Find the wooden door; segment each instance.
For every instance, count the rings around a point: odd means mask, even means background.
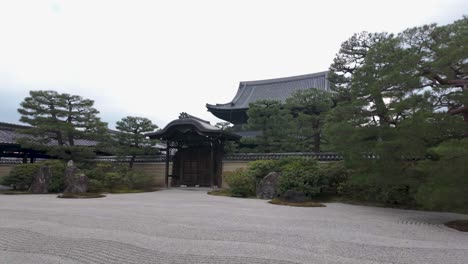
[[[193,186],[197,185],[202,186],[210,186],[211,181],[210,180],[210,149],[205,147],[194,147],[190,148],[178,150],[180,151],[181,166],[180,177],[180,184],[182,185]]]

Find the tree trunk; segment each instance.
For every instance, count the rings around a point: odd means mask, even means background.
[[[459,114],[463,115],[464,122],[467,123],[468,123],[468,103],[465,99],[463,102],[462,100],[463,105],[457,108],[451,109],[449,109],[448,113],[452,115],[456,115]],[[463,93],[466,93],[468,90],[468,83],[465,83],[463,87]],[[464,135],[466,137],[468,137],[468,129],[466,129]]]
[[[73,135],[69,134],[68,135],[68,141],[70,146],[74,146],[74,140]]]
[[[313,126],[312,127],[314,132],[313,135],[313,142],[312,151],[315,152],[320,152],[321,136],[320,129],[320,120],[317,120],[313,122]]]
[[[314,132],[313,139],[313,152],[320,152],[320,132],[316,132],[315,134]]]
[[[135,161],[136,157],[137,156],[133,155],[130,160],[129,164],[129,168],[132,169]]]
[[[63,146],[64,144],[63,145],[63,140],[61,132],[56,132],[57,140],[57,142],[59,146]]]

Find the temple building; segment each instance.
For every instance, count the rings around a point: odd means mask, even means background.
[[[19,143],[19,139],[23,138],[36,139],[31,135],[24,132],[32,127],[31,126],[14,124],[0,122],[0,163],[2,160],[15,159],[22,159],[23,164],[28,162],[33,163],[37,159],[46,159],[50,158],[44,151],[40,151],[29,148],[24,147]],[[75,139],[75,146],[94,147],[99,143],[97,141],[88,139]],[[56,140],[50,140],[44,145],[49,146],[57,146],[58,144]],[[96,153],[101,155],[105,153],[103,153]]]
[[[316,73],[289,77],[263,80],[240,82],[238,90],[231,102],[222,104],[206,104],[207,110],[220,119],[227,121],[235,125],[239,125],[247,123],[247,111],[249,108],[249,104],[261,100],[278,100],[283,102],[295,92],[299,90],[303,90],[313,88],[329,90],[329,83],[327,79],[327,71]]]
[[[165,163],[165,186],[222,186],[222,161],[224,153],[224,145],[226,141],[238,141],[240,136],[223,130],[217,127],[213,126],[207,121],[183,112],[180,114],[179,118],[169,123],[164,129],[146,135],[152,139],[157,139],[165,141],[167,145]],[[172,169],[169,168],[170,156],[171,150],[177,150],[172,158]],[[171,177],[171,183],[168,182]],[[173,173],[169,174],[170,170]]]

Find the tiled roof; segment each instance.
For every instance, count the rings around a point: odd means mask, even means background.
[[[164,129],[154,132],[145,134],[151,138],[165,138],[171,135],[171,129],[177,129],[177,127],[183,127],[189,125],[195,127],[199,131],[203,133],[207,133],[211,134],[214,133],[225,136],[225,137],[230,138],[236,139],[240,138],[240,136],[224,131],[220,128],[212,125],[207,121],[183,112],[179,117],[179,119],[174,120],[169,123]]]
[[[25,135],[17,133],[16,130],[21,129],[26,129],[30,127],[14,124],[0,122],[0,144],[16,144],[16,140],[20,137],[24,137]]]
[[[231,102],[224,104],[218,104],[214,105],[208,104],[205,106],[209,109],[249,109],[249,104],[260,100],[268,99],[273,100],[278,100],[283,102],[295,92],[299,90],[303,90],[312,88],[316,88],[324,90],[329,90],[329,84],[327,78],[327,71],[316,73],[290,77],[264,80],[240,82],[237,93]]]
[[[254,138],[262,134],[262,131],[237,131],[233,132],[233,133],[242,137],[243,138]]]
[[[294,152],[292,153],[237,153],[225,156],[223,160],[232,161],[243,161],[266,160],[275,160],[286,157],[306,157],[313,158],[319,161],[336,161],[344,159],[342,156],[336,153],[322,152]]]
[[[275,160],[286,157],[304,157],[313,158],[319,161],[335,161],[342,160],[342,156],[336,153],[322,152],[318,153],[310,152],[295,152],[293,153],[237,153],[228,155],[223,158],[224,161],[244,161],[267,160]],[[139,163],[152,162],[164,162],[166,159],[166,155],[156,155],[152,156],[137,157],[135,162]],[[131,160],[129,156],[122,159],[122,157],[112,156],[99,156],[94,160],[98,161],[119,162]]]
[[[237,153],[228,155],[223,158],[224,161],[244,161],[267,160],[275,160],[286,157],[306,157],[313,158],[319,161],[337,161],[342,160],[342,156],[336,153],[319,153],[305,152],[303,153]],[[155,155],[153,156],[141,156],[136,158],[135,162],[138,163],[161,162],[166,162],[166,155]],[[105,156],[97,156],[94,160],[98,162],[128,162],[131,157]],[[4,157],[0,160],[0,164],[11,164],[22,163],[22,158],[4,158]],[[172,160],[173,156],[172,154],[169,159]]]
[[[25,138],[34,139],[34,137],[30,135],[22,133],[18,130],[22,130],[32,128],[29,126],[0,122],[0,144],[9,144],[13,145],[18,144],[17,140],[21,138]],[[94,146],[98,144],[98,142],[93,140],[83,139],[75,139],[75,145],[80,146]],[[57,141],[52,140],[47,143],[48,146],[52,146],[57,145]]]
[[[135,161],[133,162],[138,163],[159,162],[165,162],[166,160],[166,155],[156,155],[152,156],[144,156],[136,157]],[[123,157],[117,156],[98,156],[96,157],[95,157],[94,161],[101,162],[128,162],[132,159],[131,158],[130,156]],[[173,156],[171,154],[170,158],[171,160]]]

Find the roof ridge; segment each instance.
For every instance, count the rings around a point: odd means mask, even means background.
[[[17,129],[32,128],[32,126],[16,124],[4,122],[0,122],[0,127],[6,128]]]
[[[255,85],[264,84],[279,83],[293,81],[306,79],[318,77],[324,75],[325,75],[329,72],[327,71],[321,71],[323,72],[318,72],[316,73],[299,75],[287,77],[283,77],[270,79],[257,80],[251,81],[242,81],[241,80],[240,85]]]
[[[191,118],[207,124],[211,125],[209,121],[205,120],[195,116],[189,114],[185,112],[181,112],[179,116],[179,119],[184,119]]]

